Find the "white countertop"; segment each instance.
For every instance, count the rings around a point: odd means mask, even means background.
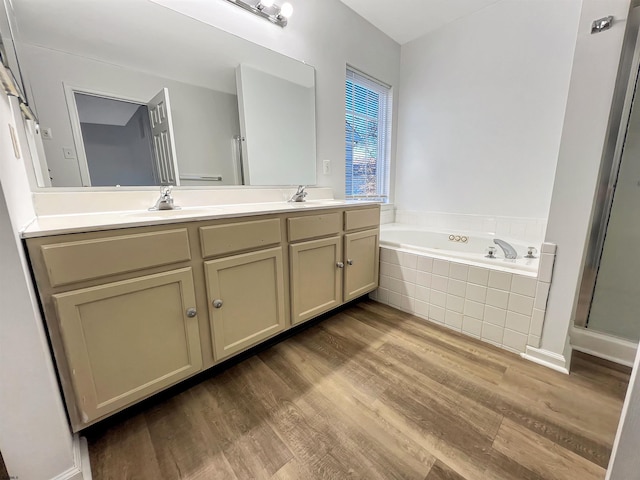
[[[378,202],[323,199],[324,200],[308,200],[304,202],[274,202],[218,205],[195,207],[187,207],[177,210],[154,211],[144,210],[136,210],[56,215],[40,215],[20,233],[23,238],[29,238],[56,235],[136,227],[179,223],[183,222],[243,217],[247,216],[309,210],[320,210],[350,206],[376,205]]]

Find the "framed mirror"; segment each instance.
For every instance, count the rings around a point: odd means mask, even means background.
[[[40,0],[12,0],[11,21],[17,26],[12,37],[29,102],[37,116],[43,153],[33,169],[42,173],[38,187],[98,187],[171,185],[186,186],[267,185],[278,186],[316,183],[315,96],[315,68],[147,0],[115,2],[108,0],[44,2]]]

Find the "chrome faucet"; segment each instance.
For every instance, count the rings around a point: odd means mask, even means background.
[[[499,246],[503,251],[506,259],[516,259],[517,257],[517,252],[513,246],[512,246],[508,243],[502,240],[498,239],[494,239],[493,242]]]
[[[172,186],[162,186],[160,192],[160,196],[156,202],[154,206],[149,208],[149,211],[166,210],[173,210],[182,208],[174,204],[174,200],[171,194]]]
[[[306,186],[302,185],[301,185],[299,186],[298,186],[297,190],[288,201],[291,202],[304,202],[306,197],[308,193],[305,190]]]

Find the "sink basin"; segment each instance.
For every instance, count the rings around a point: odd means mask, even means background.
[[[204,208],[187,208],[171,210],[152,210],[138,211],[126,214],[124,216],[147,220],[170,218],[178,218],[194,216],[201,216],[209,214],[215,214],[219,209],[203,207]]]

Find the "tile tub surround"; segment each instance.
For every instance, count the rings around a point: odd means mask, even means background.
[[[390,204],[381,204],[381,219],[380,224],[389,224],[395,222],[395,208]]]
[[[452,234],[478,232],[504,237],[537,245],[543,243],[547,220],[542,218],[509,217],[469,214],[463,214],[396,209],[395,216],[395,222],[405,224],[426,227],[435,231],[451,231]]]
[[[399,249],[381,247],[380,287],[369,296],[375,300],[495,345],[517,353],[524,353],[527,346],[539,348],[544,320],[556,248],[555,244],[545,243],[542,248],[539,271],[537,277],[473,266],[458,262],[439,259]]]

